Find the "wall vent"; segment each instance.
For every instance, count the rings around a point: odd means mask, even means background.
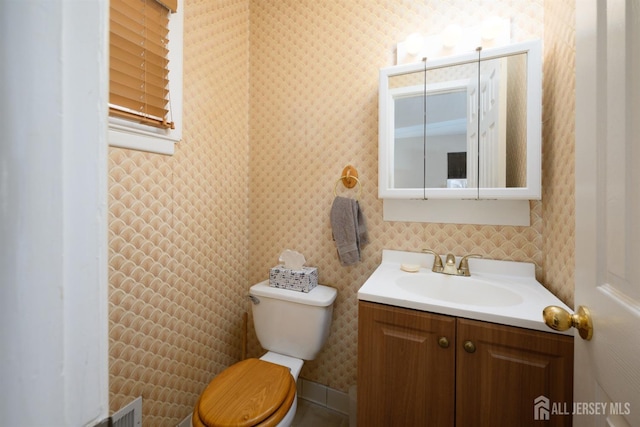
[[[111,417],[111,427],[142,427],[142,398],[141,396],[136,399],[115,413]]]

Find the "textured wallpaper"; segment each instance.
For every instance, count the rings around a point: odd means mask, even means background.
[[[301,251],[318,270],[321,283],[338,288],[330,339],[316,360],[306,363],[300,376],[345,392],[357,379],[357,290],[379,264],[382,249],[419,250],[424,247],[460,255],[475,252],[490,258],[535,262],[537,278],[569,304],[573,303],[573,98],[574,52],[573,1],[552,0],[520,1],[291,0],[185,1],[184,139],[171,157],[110,148],[110,404],[112,412],[142,394],[144,426],[174,426],[190,412],[199,394],[214,375],[240,358],[242,339],[242,313],[251,309],[244,296],[251,284],[266,279],[280,252],[287,248]],[[394,45],[412,32],[437,33],[452,21],[464,27],[493,14],[511,18],[513,41],[544,38],[543,201],[531,202],[531,227],[515,227],[389,222],[382,221],[382,201],[377,198],[378,69],[394,63]],[[328,213],[335,193],[355,197],[358,192],[335,184],[346,163],[356,166],[362,183],[361,206],[366,217],[371,243],[364,248],[362,263],[349,267],[340,266],[332,239]],[[250,325],[249,356],[262,354]]]
[[[544,75],[543,96],[543,134],[542,193],[544,226],[542,251],[544,255],[544,264],[543,275],[539,280],[557,296],[571,307],[574,303],[575,233],[575,54],[575,2],[569,0],[563,1],[545,0],[545,50],[543,71]]]
[[[185,4],[184,63],[184,111],[183,140],[177,145],[174,157],[112,148],[109,153],[109,236],[110,404],[111,411],[117,410],[138,396],[143,396],[143,425],[151,427],[174,426],[190,413],[199,394],[214,375],[241,358],[242,314],[247,308],[243,296],[248,280],[248,262],[249,218],[247,196],[248,180],[248,3],[244,1],[189,1]]]

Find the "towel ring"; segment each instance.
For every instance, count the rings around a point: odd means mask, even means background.
[[[334,188],[334,196],[337,197],[337,188],[339,183],[343,182],[343,180],[348,179],[355,180],[355,183],[357,183],[359,187],[359,190],[357,199],[360,199],[362,195],[362,189],[363,191],[362,185],[360,181],[356,176],[351,175],[342,175],[336,182]],[[351,188],[356,185],[355,184],[350,187],[346,188]]]

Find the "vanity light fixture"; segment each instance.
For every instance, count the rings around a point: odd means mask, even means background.
[[[397,53],[396,64],[419,62],[423,57],[436,58],[475,51],[479,47],[486,48],[504,46],[510,43],[510,19],[493,16],[486,19],[476,26],[468,28],[463,28],[457,24],[450,24],[439,34],[425,36],[419,32],[414,32],[408,35],[404,41],[397,43]]]

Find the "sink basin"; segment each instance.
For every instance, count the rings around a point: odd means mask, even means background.
[[[474,277],[455,276],[433,273],[417,273],[396,278],[396,285],[400,288],[418,296],[450,303],[476,306],[495,307],[499,306],[503,307],[521,304],[524,300],[520,295],[505,287]]]

